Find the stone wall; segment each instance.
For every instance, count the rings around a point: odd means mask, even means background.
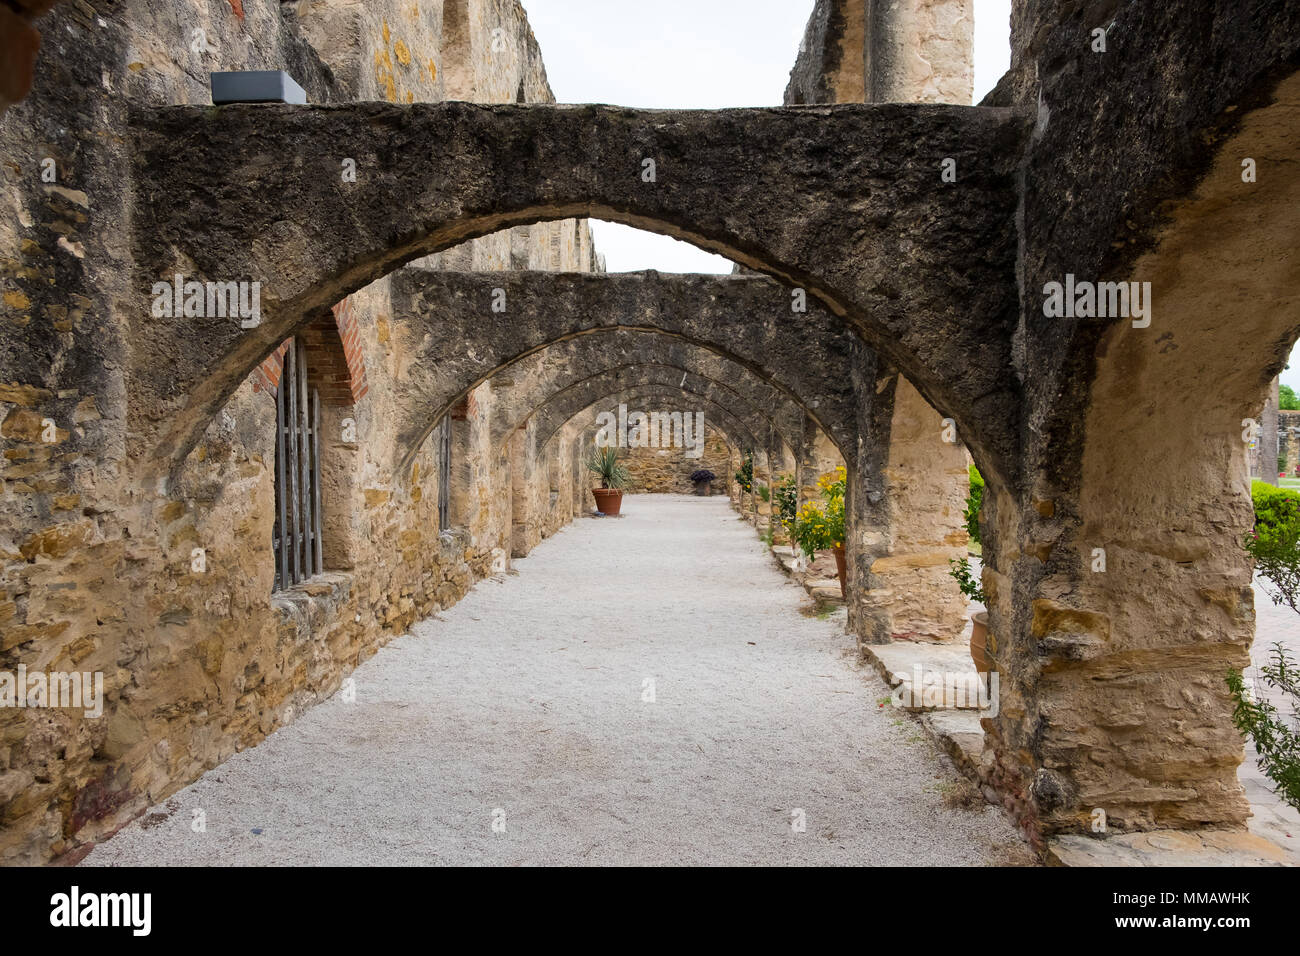
[[[648,447],[628,449],[624,463],[632,476],[626,490],[630,493],[659,493],[694,494],[695,487],[688,477],[695,471],[703,469],[713,472],[716,477],[711,486],[714,494],[725,494],[730,475],[727,469],[731,456],[731,447],[722,434],[706,425],[706,436],[701,455],[697,457],[687,457],[687,449],[679,447],[667,448],[652,448]]]
[[[0,669],[103,672],[106,701],[102,718],[55,710],[0,710],[0,862],[32,862],[83,851],[137,814],[334,692],[351,669],[420,618],[458,601],[475,582],[571,520],[574,476],[566,437],[553,450],[557,463],[543,463],[536,448],[515,462],[492,442],[492,386],[482,383],[453,412],[453,530],[438,530],[438,443],[427,440],[403,475],[394,475],[393,397],[402,387],[408,348],[384,278],[357,292],[305,332],[322,397],[325,573],[281,592],[273,587],[274,437],[279,355],[272,355],[211,420],[199,444],[157,491],[138,485],[120,371],[136,346],[116,320],[115,303],[131,301],[121,269],[125,148],[104,130],[125,127],[127,106],[209,102],[209,70],[286,68],[318,104],[371,98],[405,103],[443,99],[462,60],[474,77],[474,100],[552,102],[539,52],[518,2],[469,3],[469,49],[446,42],[444,2],[290,2],[100,5],[94,20],[70,3],[40,22],[46,37],[63,37],[78,53],[39,73],[32,96],[8,112],[0,134],[7,161],[0,170],[0,275],[5,287],[0,326],[0,436],[5,454],[0,525]],[[597,262],[586,223],[573,219],[506,230],[421,261],[422,268],[591,270]],[[58,422],[53,441],[41,440],[45,420]]]
[[[1286,464],[1285,471],[1288,476],[1300,476],[1300,411],[1293,411],[1281,410],[1278,414],[1278,440],[1279,458],[1285,457]]]

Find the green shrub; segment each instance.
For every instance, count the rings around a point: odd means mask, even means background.
[[[1290,699],[1290,722],[1269,701],[1253,699],[1240,672],[1230,671],[1226,680],[1235,703],[1233,721],[1240,731],[1254,742],[1260,769],[1275,785],[1275,792],[1290,805],[1300,810],[1300,672],[1282,644],[1275,644],[1271,663],[1259,667],[1264,683]],[[1254,560],[1256,573],[1263,578],[1274,604],[1285,604],[1300,613],[1300,494],[1255,480],[1251,483],[1256,523],[1242,543]]]
[[[1300,613],[1300,493],[1276,487],[1261,481],[1252,481],[1252,494],[1255,516],[1254,528],[1244,537],[1243,546],[1255,561],[1255,571],[1266,581],[1266,589],[1275,604],[1286,604]]]
[[[1232,719],[1238,729],[1252,740],[1258,755],[1258,765],[1268,779],[1274,783],[1277,795],[1290,806],[1300,810],[1300,675],[1295,662],[1281,643],[1274,645],[1272,661],[1260,668],[1263,682],[1269,687],[1282,692],[1291,702],[1290,721],[1271,703],[1248,693],[1242,672],[1230,671],[1227,680],[1235,705]]]
[[[966,507],[963,514],[970,539],[977,544],[982,544],[979,523],[985,485],[984,480],[975,465],[971,464],[969,468],[969,492],[966,501]]]
[[[774,495],[777,506],[777,514],[781,522],[788,532],[794,527],[797,510],[798,488],[793,475],[787,475],[782,477],[775,487]]]
[[[746,453],[741,468],[735,473],[735,477],[742,491],[746,493],[752,493],[753,487],[753,464],[752,453]]]
[[[1253,480],[1251,489],[1255,515],[1255,532],[1274,531],[1300,521],[1300,492],[1275,486],[1259,480]]]
[[[983,590],[980,582],[976,580],[968,558],[949,559],[950,569],[949,574],[958,582],[960,592],[971,600],[987,604],[987,596]]]
[[[621,463],[619,449],[612,446],[592,448],[586,460],[586,467],[600,478],[602,489],[622,489],[630,482],[630,475],[626,467]]]

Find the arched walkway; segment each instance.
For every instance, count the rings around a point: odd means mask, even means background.
[[[135,147],[142,187],[169,200],[152,206],[136,225],[136,258],[152,282],[183,261],[201,275],[263,280],[266,322],[242,332],[237,323],[154,322],[153,333],[190,347],[173,349],[182,381],[202,382],[204,399],[175,416],[162,443],[168,457],[185,447],[241,378],[241,369],[282,340],[300,320],[415,258],[510,226],[574,216],[598,217],[677,236],[801,288],[847,322],[914,382],[931,403],[959,420],[986,471],[1006,476],[1017,466],[1019,385],[1010,361],[1018,298],[1015,273],[1015,160],[1025,125],[1010,110],[921,105],[715,111],[643,111],[602,107],[489,107],[449,102],[435,106],[229,107],[217,113],[178,107],[140,114]],[[302,176],[293,164],[232,165],[221,158],[230,140],[260,144],[268,156],[321,156],[322,176]],[[326,162],[346,142],[363,172],[354,188],[340,188]],[[964,171],[960,188],[945,189],[940,166],[953,158]],[[219,371],[206,375],[205,365],[218,355],[229,356]],[[737,148],[768,162],[736,164]],[[646,159],[656,161],[654,179],[643,179]]]
[[[955,865],[1000,862],[1019,842],[1008,819],[997,808],[953,809],[944,798],[960,784],[893,709],[862,704],[889,693],[873,673],[854,664],[840,620],[800,615],[803,590],[785,581],[748,526],[736,521],[725,499],[636,496],[620,520],[583,520],[543,543],[507,577],[482,583],[463,601],[389,645],[352,674],[351,701],[337,693],[258,746],[234,757],[89,854],[87,866],[144,863],[298,864],[836,864]],[[190,829],[191,806],[205,807],[207,832],[199,839]]]

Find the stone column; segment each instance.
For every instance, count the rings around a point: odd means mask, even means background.
[[[1277,463],[1279,446],[1278,435],[1279,409],[1279,381],[1276,377],[1271,383],[1259,420],[1260,430],[1257,445],[1250,457],[1250,476],[1276,486],[1278,471]]]
[[[888,553],[890,512],[884,475],[896,375],[888,371],[878,377],[879,362],[875,354],[863,345],[858,347],[861,354],[854,364],[854,386],[858,399],[858,449],[853,461],[846,462],[845,536],[848,627],[861,643],[878,644],[890,642],[891,628],[885,608],[890,598],[885,582],[871,570],[877,560]]]
[[[868,10],[865,34],[865,101],[870,102],[907,102],[971,104],[974,77],[973,0],[863,0]]]
[[[908,381],[899,376],[895,388],[885,476],[889,505],[887,553],[877,559],[871,569],[889,596],[881,595],[880,609],[886,614],[893,639],[949,641],[959,638],[965,625],[967,603],[950,574],[950,562],[967,556],[968,538],[962,517],[968,492],[968,456],[953,423],[936,412]]]

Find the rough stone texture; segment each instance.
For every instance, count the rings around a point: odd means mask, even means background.
[[[949,641],[957,638],[966,626],[966,602],[950,575],[950,561],[964,559],[969,541],[962,517],[969,485],[968,456],[955,433],[951,441],[945,439],[946,424],[907,381],[901,379],[894,390],[885,478],[888,482],[890,511],[888,550],[871,563],[870,572],[883,586],[862,596],[862,600],[885,616],[893,640]]]
[[[627,489],[632,493],[695,494],[696,488],[689,476],[701,469],[710,471],[717,477],[707,486],[712,494],[724,494],[731,478],[728,470],[732,450],[724,434],[716,429],[706,426],[705,442],[700,457],[688,457],[682,447],[658,448],[644,447],[629,450],[625,464],[632,478]],[[662,407],[663,411],[680,410],[683,406],[679,405]]]
[[[189,454],[175,462],[164,489],[139,483],[141,437],[126,424],[132,400],[124,376],[131,352],[157,343],[146,299],[135,339],[125,332],[137,300],[120,265],[128,251],[128,150],[111,129],[126,130],[126,104],[206,103],[209,69],[286,68],[318,103],[347,97],[322,61],[339,51],[316,50],[304,36],[302,19],[338,12],[349,4],[284,5],[246,0],[239,17],[225,3],[196,11],[183,4],[132,5],[87,19],[76,4],[55,11],[41,27],[60,40],[30,99],[9,111],[0,127],[5,156],[0,223],[0,435],[5,453],[0,519],[0,667],[97,670],[106,674],[105,715],[91,720],[77,712],[4,710],[0,715],[0,860],[37,862],[95,840],[243,747],[251,746],[338,686],[344,675],[395,632],[457,600],[508,551],[514,507],[511,468],[491,451],[493,397],[487,384],[472,391],[458,419],[453,488],[456,531],[437,533],[438,458],[432,442],[410,457],[399,483],[392,473],[394,384],[405,360],[396,341],[387,279],[359,290],[346,301],[347,328],[324,309],[304,334],[345,359],[319,365],[350,380],[318,382],[325,396],[326,575],[272,595],[271,562],[275,361],[251,371],[215,406]],[[446,251],[442,258],[484,268],[589,269],[596,260],[585,225],[569,220],[515,229]],[[367,3],[368,29],[352,37],[371,59],[393,56],[399,91],[436,97],[399,58],[436,19],[437,3]],[[551,534],[573,515],[572,438],[558,438],[553,469],[529,468],[522,494],[532,502],[544,481],[555,480],[565,492],[532,511],[539,535]],[[539,62],[520,67],[504,56],[498,68],[525,71],[530,92],[546,84]],[[189,554],[196,545],[206,552],[206,572],[192,573]],[[40,440],[45,418],[56,421],[55,443]],[[207,51],[192,50],[192,30],[202,28]],[[153,352],[160,370],[180,356]],[[54,182],[43,181],[44,159],[53,160]],[[344,438],[343,419],[353,420],[357,439]]]
[[[973,86],[973,0],[818,0],[810,17],[785,97],[786,104],[886,102],[938,102],[969,105]]]
[[[1284,469],[1287,475],[1292,477],[1300,476],[1300,411],[1279,410],[1277,431],[1278,455],[1280,459],[1284,457],[1286,464]]]
[[[1295,202],[1296,86],[1294,72],[1300,41],[1300,8],[1295,4],[1124,5],[1030,0],[1013,8],[1013,69],[987,101],[1019,104],[1038,118],[1025,160],[1022,345],[1016,356],[1027,397],[1025,485],[988,492],[985,587],[996,594],[990,608],[1007,705],[995,728],[1008,791],[1021,790],[1026,818],[1041,826],[1085,828],[1088,808],[1102,806],[1117,825],[1139,828],[1240,825],[1247,809],[1235,774],[1242,755],[1222,674],[1246,663],[1253,622],[1248,561],[1237,545],[1251,521],[1241,420],[1256,417],[1300,327],[1291,250],[1296,246]],[[1042,309],[1042,286],[1069,273],[1080,277],[1151,282],[1155,306],[1151,326],[1136,330],[1128,320],[1046,318]],[[1169,400],[1168,386],[1192,376],[1211,384],[1188,402]],[[1065,627],[1034,627],[1049,605],[1069,611]],[[1258,183],[1242,183],[1244,157],[1258,159]],[[1106,29],[1107,52],[1092,52],[1091,30]],[[1105,550],[1106,573],[1092,572],[1095,547]]]
[[[904,372],[933,405],[958,420],[977,459],[992,469],[1015,460],[1018,383],[1009,370],[1015,295],[1014,162],[1024,125],[1009,111],[929,105],[854,106],[707,112],[630,110],[607,107],[490,107],[449,103],[399,108],[371,103],[344,107],[231,106],[215,112],[178,108],[135,111],[136,166],[141,188],[174,198],[137,212],[135,259],[143,288],[182,262],[199,275],[262,279],[266,322],[241,334],[236,324],[171,325],[165,340],[194,344],[179,351],[182,378],[197,382],[159,440],[166,458],[181,451],[243,373],[307,315],[407,261],[506,226],[568,216],[598,216],[678,236],[801,287],[847,321]],[[229,141],[256,142],[265,156],[321,157],[322,176],[282,162],[223,164],[214,158]],[[344,189],[323,172],[344,142],[360,164],[358,182]],[[165,407],[147,361],[134,382],[146,410]],[[215,352],[229,356],[211,376],[196,379],[192,365]],[[962,179],[945,189],[939,165],[945,157],[957,160]],[[641,159],[657,159],[657,181],[643,182]]]
[[[570,415],[545,443],[533,419],[494,443],[494,362],[415,415],[404,403],[416,350],[387,272],[402,264],[476,269],[600,267],[578,218],[594,214],[688,239],[805,291],[845,328],[854,426],[835,438],[848,465],[849,582],[858,597],[889,588],[882,562],[908,535],[891,494],[924,446],[895,425],[914,388],[933,414],[950,418],[987,479],[983,574],[1003,701],[988,729],[986,778],[1034,840],[1086,826],[1099,805],[1117,830],[1242,826],[1246,811],[1223,672],[1248,664],[1254,619],[1249,566],[1237,543],[1251,521],[1241,420],[1256,417],[1300,327],[1293,251],[1297,246],[1300,5],[1259,0],[1205,5],[1019,0],[1013,9],[1013,68],[983,106],[846,105],[701,112],[582,107],[347,103],[370,83],[387,94],[547,100],[519,8],[506,0],[446,4],[401,26],[397,3],[346,12],[255,1],[201,11],[211,48],[192,51],[190,4],[117,5],[95,21],[70,4],[41,22],[68,50],[39,70],[32,95],[4,115],[0,260],[0,433],[4,449],[0,664],[101,669],[109,676],[109,711],[97,722],[62,713],[0,714],[0,857],[39,861],[97,837],[293,717],[383,642],[582,509],[583,428]],[[257,373],[293,331],[325,320],[350,297],[368,391],[349,385],[362,442],[331,441],[336,568],[292,600],[270,597],[270,404]],[[842,8],[816,42],[840,60],[807,90],[849,90],[855,23],[864,32],[862,96],[877,96],[876,68],[908,97],[940,96],[948,80],[914,66],[933,14],[963,19],[959,3]],[[768,481],[793,459],[803,485],[819,453],[809,419],[833,434],[812,376],[796,387],[792,360],[727,354],[717,325],[701,341],[785,392],[804,418],[798,429],[726,410],[720,383],[699,383],[737,455],[752,448],[756,475]],[[232,321],[152,318],[148,290],[177,271],[209,280],[263,280],[265,322],[244,333]],[[1048,317],[1041,290],[1066,276],[1152,282],[1154,321]],[[217,67],[288,67],[318,106],[207,107],[204,76]],[[430,442],[411,447],[445,409],[454,422],[456,534],[437,534],[438,455]],[[439,39],[452,54],[443,80],[401,74],[403,55]],[[861,640],[887,642],[899,628],[855,599],[848,619]],[[481,31],[503,15],[516,45],[495,61]],[[737,495],[739,509],[761,531],[772,516],[756,494]],[[339,50],[335,22],[358,23],[358,51]],[[662,308],[645,322],[689,339]],[[211,570],[192,573],[187,555],[201,542]],[[339,180],[343,159],[357,160],[358,182]],[[945,158],[957,160],[958,182],[941,182]],[[681,398],[655,382],[636,396]],[[1258,162],[1257,181],[1242,181],[1242,159]],[[655,182],[640,178],[644,158],[657,161]]]
[[[614,364],[602,356],[588,358],[578,351],[587,335],[611,345],[591,344],[605,352],[624,347],[630,360],[640,360],[642,346],[627,334],[611,339],[600,332],[646,330],[718,353],[733,363],[733,370],[717,373],[738,388],[737,373],[759,377],[774,386],[761,400],[768,404],[784,399],[800,404],[849,455],[856,444],[856,401],[849,376],[853,337],[838,319],[811,302],[807,314],[792,314],[788,290],[762,277],[664,276],[653,273],[595,275],[431,273],[407,269],[394,274],[394,310],[404,317],[395,333],[403,336],[411,357],[402,380],[404,406],[398,425],[405,446],[418,448],[434,422],[463,392],[499,369],[556,342],[562,346],[549,361],[580,371],[596,361]],[[505,313],[491,311],[498,289],[504,295]],[[651,363],[659,361],[652,350],[643,359]]]
[[[1207,867],[1284,866],[1288,863],[1281,851],[1268,841],[1249,833],[1208,831],[1197,833],[1166,830],[1117,835],[1107,839],[1098,839],[1076,834],[1063,835],[1050,841],[1047,859],[1053,865],[1079,867]]]

